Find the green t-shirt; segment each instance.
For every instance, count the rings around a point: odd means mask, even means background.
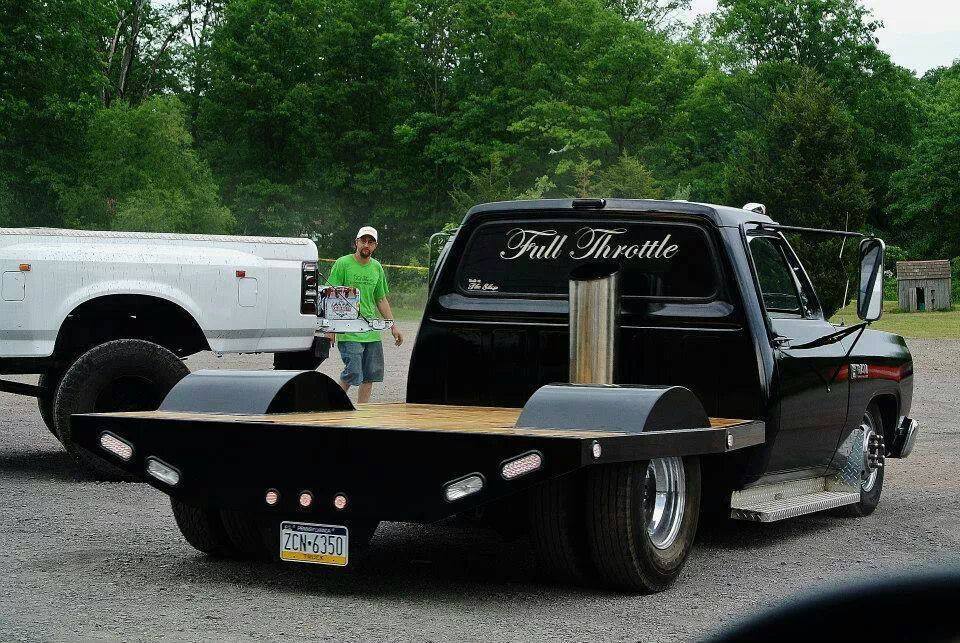
[[[368,319],[378,318],[380,314],[376,304],[389,293],[384,271],[380,262],[372,258],[365,265],[358,262],[352,253],[339,258],[333,265],[328,280],[329,285],[355,287],[360,289],[360,313]],[[380,331],[371,330],[366,332],[358,333],[346,333],[338,335],[337,341],[370,342],[381,341]]]

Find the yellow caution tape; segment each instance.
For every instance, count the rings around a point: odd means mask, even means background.
[[[428,268],[421,266],[402,265],[386,264],[380,264],[384,267],[389,268],[403,269],[412,270],[420,272],[428,272]],[[319,258],[318,261],[330,263],[334,263],[337,259]]]

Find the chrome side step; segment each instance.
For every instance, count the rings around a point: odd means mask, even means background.
[[[837,484],[834,479],[820,478],[802,480],[764,485],[733,492],[731,499],[731,510],[730,517],[736,519],[763,522],[771,522],[857,503],[860,499],[860,491],[844,484]]]

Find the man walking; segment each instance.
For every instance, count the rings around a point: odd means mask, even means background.
[[[360,314],[369,320],[378,316],[384,319],[393,319],[392,309],[386,297],[389,291],[382,265],[372,255],[378,244],[378,234],[376,229],[370,226],[364,226],[359,229],[355,241],[355,253],[341,257],[333,264],[328,281],[330,285],[357,287],[360,291]],[[371,395],[373,382],[383,382],[384,364],[382,345],[379,331],[372,330],[360,333],[343,333],[337,340],[335,334],[327,334],[332,343],[337,341],[344,366],[339,382],[345,392],[353,385],[359,386],[358,403],[368,402]],[[391,329],[397,347],[402,344],[403,336],[395,324]]]

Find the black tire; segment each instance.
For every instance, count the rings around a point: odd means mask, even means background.
[[[45,425],[55,437],[59,440],[55,426],[53,407],[55,395],[62,376],[62,372],[52,370],[40,375],[38,381],[38,387],[42,390],[37,399],[39,413],[41,418]]]
[[[538,572],[544,579],[561,583],[584,584],[593,578],[591,559],[587,553],[587,534],[585,520],[584,480],[582,475],[575,474],[547,481],[532,488],[529,495],[530,536],[536,558]]]
[[[682,458],[683,482],[685,496],[682,511],[678,510],[678,529],[672,540],[664,539],[664,549],[656,547],[647,528],[645,512],[647,462],[621,463],[595,466],[590,469],[588,481],[587,525],[589,549],[601,586],[621,591],[651,593],[666,590],[677,578],[692,548],[698,524],[701,492],[701,476],[699,459],[695,457]]]
[[[269,525],[263,517],[247,512],[232,510],[220,510],[220,517],[235,556],[239,558],[247,558],[257,560],[270,560],[272,551],[268,544],[269,531]]]
[[[860,500],[857,504],[847,505],[839,508],[839,513],[848,517],[867,517],[875,511],[879,503],[882,492],[885,468],[881,467],[877,471],[877,475],[869,489],[865,488],[867,480],[862,481],[860,492]],[[884,427],[879,407],[875,402],[872,402],[864,412],[863,423],[881,436],[885,436]]]
[[[473,522],[496,532],[507,542],[515,541],[529,534],[529,520],[527,519],[530,502],[528,493],[522,492],[481,507]]]
[[[171,497],[171,505],[176,523],[181,533],[189,544],[198,550],[212,556],[234,557],[237,553],[228,537],[226,530],[222,521],[220,511],[213,508],[193,506]]]
[[[307,351],[285,352],[274,353],[274,357],[273,361],[275,370],[315,370],[321,365],[325,358],[315,356],[312,350]]]
[[[151,410],[157,409],[174,385],[189,373],[189,369],[174,353],[155,343],[137,339],[119,339],[95,346],[81,355],[65,372],[54,399],[53,414],[57,435],[67,451],[76,456],[83,466],[97,476],[114,479],[130,479],[129,475],[107,460],[77,448],[72,438],[70,418],[75,413]]]

